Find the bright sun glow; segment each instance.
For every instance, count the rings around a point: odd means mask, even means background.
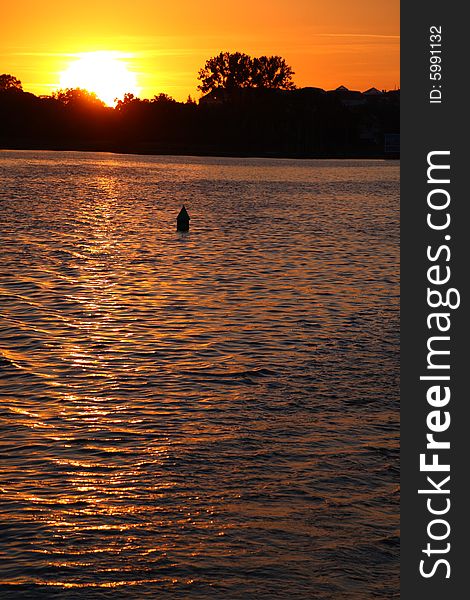
[[[135,74],[129,71],[120,58],[121,54],[114,52],[101,51],[81,54],[79,59],[70,64],[66,71],[60,74],[60,87],[64,89],[69,88],[81,88],[95,93],[97,97],[110,106],[114,105],[116,99],[122,99],[125,93],[129,92],[138,95],[137,81]]]

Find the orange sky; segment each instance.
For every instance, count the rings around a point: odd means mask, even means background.
[[[399,0],[224,0],[136,0],[125,2],[118,0],[80,0],[74,3],[63,0],[18,0],[1,3],[0,73],[9,73],[19,78],[26,90],[38,94],[47,94],[58,87],[60,74],[74,58],[74,54],[102,50],[116,51],[124,54],[128,69],[136,73],[141,97],[149,97],[164,91],[179,100],[185,100],[189,94],[197,98],[197,72],[207,59],[223,50],[245,52],[252,55],[279,54],[286,58],[295,71],[294,81],[299,86],[315,86],[330,89],[342,84],[350,88],[363,90],[373,86],[383,89],[399,88]]]

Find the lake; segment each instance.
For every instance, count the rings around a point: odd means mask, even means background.
[[[140,156],[69,152],[0,151],[0,347],[0,452],[0,594],[2,598],[244,599],[356,599],[399,598],[399,163],[394,161],[285,160]],[[189,233],[176,232],[176,217],[184,202],[192,219]]]

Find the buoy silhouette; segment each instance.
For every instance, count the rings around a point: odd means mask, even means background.
[[[177,217],[177,230],[180,231],[185,232],[189,231],[189,227],[190,217],[184,205],[183,205]]]

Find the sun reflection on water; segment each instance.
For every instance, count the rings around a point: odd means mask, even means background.
[[[360,581],[362,593],[390,598],[398,576],[397,466],[398,316],[398,170],[392,165],[368,163],[236,161],[90,155],[30,154],[9,159],[8,153],[0,158],[4,171],[5,217],[0,226],[5,245],[0,288],[3,310],[1,365],[4,369],[0,483],[5,544],[0,567],[0,585],[25,586],[25,594],[61,589],[62,598],[74,598],[74,588],[97,588],[92,597],[107,597],[99,588],[121,588],[126,598],[189,597],[189,589],[202,598],[228,597],[243,600],[255,592],[260,600],[324,590],[333,597],[349,597]],[[182,237],[175,232],[174,216],[188,199],[192,218],[190,234]],[[24,197],[18,194],[17,176],[31,187]],[[306,223],[306,211],[316,219]]]

